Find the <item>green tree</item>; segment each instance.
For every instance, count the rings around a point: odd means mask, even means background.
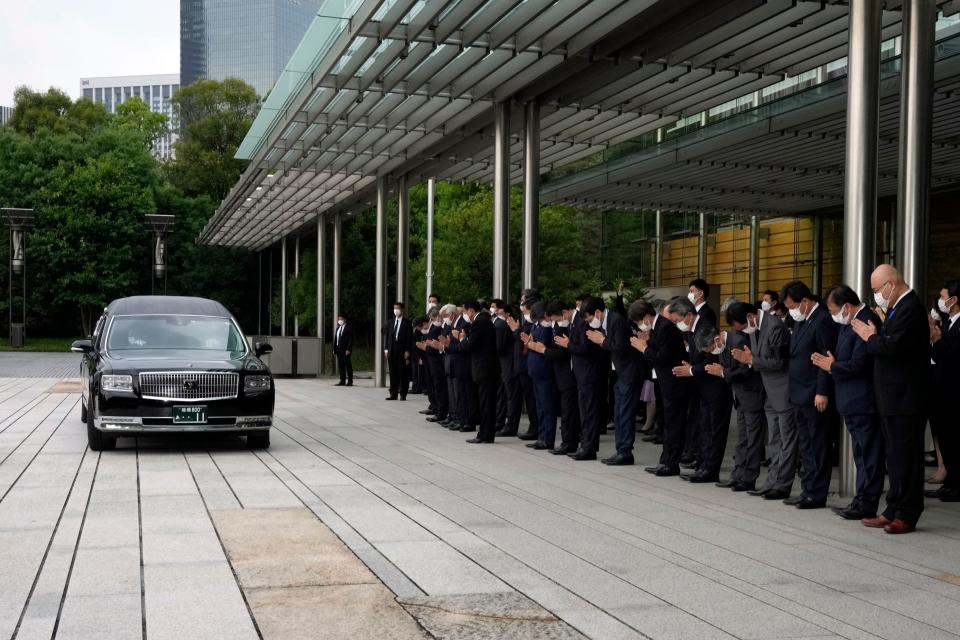
[[[32,90],[25,86],[20,86],[14,91],[14,107],[9,123],[14,130],[31,136],[43,131],[59,134],[71,133],[79,135],[87,135],[108,121],[109,115],[102,105],[96,104],[89,100],[72,101],[69,96],[59,89],[51,88],[43,93]]]
[[[239,146],[251,125],[260,105],[260,100],[254,88],[237,78],[228,78],[223,81],[201,80],[180,89],[173,95],[171,102],[178,111],[180,127],[178,140],[174,145],[176,160],[166,165],[166,174],[171,183],[188,196],[206,195],[218,203],[236,182],[247,163],[234,157]]]
[[[141,98],[134,96],[119,105],[110,121],[110,125],[123,130],[132,131],[141,136],[146,146],[152,150],[156,140],[169,131],[168,117],[161,113],[152,112],[148,106]]]

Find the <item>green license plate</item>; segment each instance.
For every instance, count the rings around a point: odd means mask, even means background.
[[[173,424],[205,424],[207,421],[207,406],[202,406],[193,405],[191,406],[173,406]]]

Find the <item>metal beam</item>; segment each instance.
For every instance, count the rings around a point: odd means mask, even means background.
[[[341,272],[342,250],[342,215],[338,212],[334,217],[333,240],[332,271],[332,335],[335,335],[337,326],[336,322],[338,317],[341,312]]]
[[[287,297],[287,237],[283,236],[281,240],[281,301],[280,320],[281,328],[280,335],[284,338],[287,334],[287,305],[286,301]]]
[[[398,211],[397,226],[396,299],[406,305],[408,304],[409,285],[409,232],[410,212],[409,189],[406,176],[401,176],[398,181],[397,188]]]
[[[375,284],[375,300],[374,337],[375,351],[374,360],[375,364],[374,379],[374,387],[384,387],[386,383],[386,362],[383,352],[385,346],[383,328],[386,320],[387,298],[386,284],[387,280],[387,257],[386,252],[387,218],[387,189],[385,177],[377,178],[376,209],[376,224],[375,259],[376,263]]]
[[[325,325],[326,263],[326,221],[321,213],[317,218],[317,283],[316,320],[317,324],[316,333],[319,340],[318,359],[318,377],[324,375],[325,332]]]
[[[707,257],[707,213],[700,211],[699,218],[698,255],[698,273],[700,278],[706,279]]]
[[[749,273],[748,302],[752,304],[758,300],[759,262],[759,221],[758,216],[754,215],[750,217],[749,256]]]
[[[493,195],[494,202],[493,221],[493,280],[492,293],[494,298],[509,300],[509,230],[510,150],[510,102],[498,102],[494,104],[495,169]]]
[[[426,283],[425,302],[429,297],[433,292],[433,246],[434,226],[435,204],[435,178],[429,178],[427,184],[427,235],[426,258]]]
[[[522,288],[527,289],[537,288],[539,265],[539,198],[540,176],[540,114],[539,103],[534,99],[525,104],[524,115],[524,197],[522,263]]]
[[[654,286],[658,287],[662,286],[664,236],[663,221],[663,212],[658,209],[655,213],[655,248],[654,281]]]
[[[300,238],[298,234],[294,239],[294,277],[295,279],[299,277],[300,257]],[[299,316],[294,313],[293,320],[293,333],[294,337],[299,337]]]
[[[900,100],[899,160],[897,214],[897,244],[899,251],[897,261],[906,280],[923,299],[926,295],[927,248],[928,241],[931,158],[933,83],[933,54],[937,8],[934,0],[905,0],[903,4],[903,37],[902,86]]]

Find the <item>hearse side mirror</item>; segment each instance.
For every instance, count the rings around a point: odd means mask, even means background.
[[[255,355],[258,357],[272,353],[273,349],[271,345],[267,343],[263,343],[257,342],[255,345]]]
[[[83,339],[81,340],[77,340],[72,343],[70,350],[75,353],[88,353],[92,352],[94,348],[93,345],[92,340],[88,339]]]

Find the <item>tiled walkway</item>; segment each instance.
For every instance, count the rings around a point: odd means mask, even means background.
[[[76,394],[55,392],[57,380],[4,379],[0,389],[0,637],[92,637],[95,631],[113,637],[190,637],[264,637],[249,590],[228,557],[225,513],[256,509],[258,514],[307,508],[315,514],[397,595],[408,611],[509,600],[522,594],[591,638],[751,638],[960,638],[960,507],[930,501],[918,533],[897,537],[841,520],[826,510],[805,512],[717,488],[647,475],[640,466],[656,458],[657,447],[641,445],[636,467],[608,468],[596,462],[579,463],[527,449],[514,438],[491,445],[466,445],[462,436],[425,423],[417,413],[424,401],[384,403],[382,391],[367,387],[335,388],[328,381],[280,380],[276,428],[269,451],[250,452],[235,438],[121,440],[119,450],[98,455],[87,450]],[[572,637],[539,630],[528,637]],[[612,449],[605,436],[601,454]]]

